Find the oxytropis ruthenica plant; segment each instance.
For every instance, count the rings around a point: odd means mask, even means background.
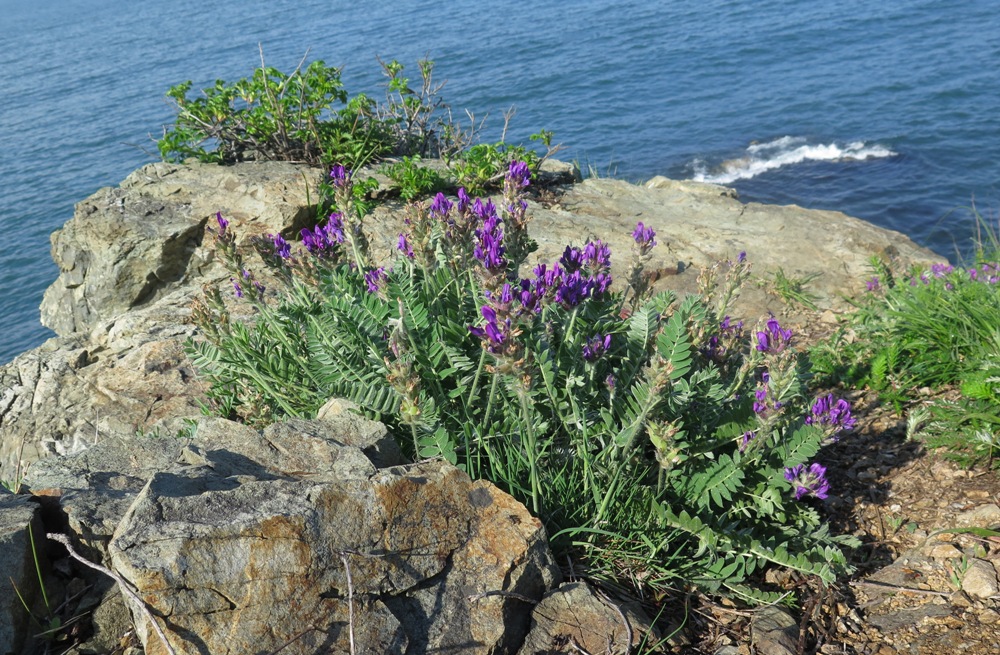
[[[488,479],[524,502],[546,524],[554,549],[588,577],[660,591],[691,585],[765,601],[780,594],[752,583],[765,566],[785,567],[829,581],[848,567],[842,548],[855,545],[853,538],[831,535],[814,505],[831,491],[817,452],[854,424],[847,403],[832,396],[807,400],[793,334],[772,317],[751,328],[728,314],[751,269],[745,253],[701,272],[699,294],[681,298],[668,291],[653,294],[644,268],[657,241],[653,229],[639,222],[632,235],[631,267],[622,287],[612,290],[610,248],[599,240],[567,246],[558,261],[527,264],[536,245],[528,234],[529,169],[517,161],[510,164],[500,193],[493,199],[438,195],[432,201],[410,205],[392,262],[374,263],[365,237],[363,187],[345,167],[332,167],[333,212],[293,244],[274,234],[254,244],[281,289],[264,289],[221,214],[212,228],[219,253],[232,269],[232,287],[208,292],[195,310],[204,337],[189,345],[197,366],[211,384],[210,403],[221,414],[256,424],[284,416],[309,416],[331,397],[349,398],[365,413],[386,423],[413,458],[445,458],[475,477]],[[252,323],[231,319],[224,293],[257,309]]]

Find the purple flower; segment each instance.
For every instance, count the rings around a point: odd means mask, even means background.
[[[342,213],[334,212],[329,215],[325,231],[327,238],[338,243],[344,243],[345,239],[344,230],[343,217]]]
[[[506,339],[504,328],[509,329],[510,325],[509,319],[502,323],[498,322],[498,318],[495,310],[488,305],[481,306],[481,314],[487,323],[482,327],[469,326],[469,330],[471,334],[481,339],[486,346],[488,351],[495,354],[500,352],[502,346]]]
[[[856,420],[852,417],[849,403],[843,399],[835,399],[832,393],[817,399],[813,404],[809,415],[804,422],[808,424],[822,426],[832,436],[843,430],[849,430],[855,426]]]
[[[869,292],[873,292],[881,288],[879,276],[875,276],[866,282],[866,287]]]
[[[522,161],[512,161],[509,165],[508,171],[505,179],[510,183],[517,186],[524,187],[529,186],[531,177],[531,173],[527,164]]]
[[[741,435],[739,449],[740,452],[744,452],[751,442],[757,436],[755,431],[750,430],[745,432]]]
[[[738,255],[737,262],[739,263],[743,263],[746,261],[747,255],[746,251],[741,251]]]
[[[458,205],[458,211],[461,213],[465,213],[470,204],[471,201],[464,187],[459,188],[457,193]]]
[[[239,281],[231,277],[230,279],[232,283],[234,288],[234,292],[237,298],[244,298],[244,293]]]
[[[583,357],[586,362],[594,362],[600,358],[610,349],[611,343],[611,334],[603,335],[597,335],[588,340],[583,347]]]
[[[415,256],[414,252],[408,241],[406,234],[400,232],[398,239],[397,248],[403,255],[409,259],[413,259]]]
[[[454,205],[444,194],[439,192],[435,197],[431,204],[429,211],[431,215],[437,216],[439,219],[444,220],[448,215]],[[464,193],[464,189],[459,191]]]
[[[812,463],[807,470],[803,464],[790,468],[785,468],[784,476],[787,481],[792,482],[795,500],[799,500],[808,495],[821,499],[827,499],[829,490],[829,484],[825,477],[826,469],[818,463]]]
[[[334,186],[340,188],[346,187],[349,183],[353,173],[348,169],[341,165],[334,165],[331,169],[330,177]]]
[[[222,216],[221,212],[217,212],[216,217],[219,229],[218,232],[218,236],[221,237],[225,236],[227,229],[229,225],[229,221]]]
[[[473,254],[490,273],[499,273],[505,270],[507,262],[504,257],[505,249],[502,243],[504,235],[501,227],[501,223],[492,202],[483,203],[477,198],[471,211],[483,220],[482,226],[475,231],[475,242]]]
[[[931,273],[937,278],[941,278],[946,276],[954,271],[954,267],[952,265],[948,264],[937,263],[932,265],[931,269]]]
[[[335,250],[336,245],[345,242],[343,227],[342,214],[332,212],[325,226],[318,226],[313,230],[305,228],[300,232],[303,244],[310,253],[322,257]]]
[[[643,222],[638,222],[636,227],[633,232],[632,236],[635,242],[639,247],[641,254],[645,255],[656,245],[655,236],[655,231],[650,227],[646,227]]]
[[[616,381],[613,374],[608,374],[605,380],[605,383],[610,393],[614,393],[616,385]]]
[[[379,267],[364,274],[364,279],[367,285],[367,288],[370,293],[375,293],[379,291],[380,285],[387,281],[387,276],[383,267]]]
[[[764,415],[768,409],[766,401],[767,401],[768,392],[766,388],[759,388],[755,390],[755,401],[753,404],[753,411],[758,415]]]
[[[290,246],[288,243],[280,234],[274,235],[267,235],[272,241],[274,248],[274,254],[284,260],[287,260],[290,256]]]
[[[591,271],[601,271],[610,268],[611,263],[610,259],[611,255],[609,246],[598,239],[596,242],[588,242],[584,248],[582,255],[585,264]]]
[[[756,349],[761,352],[770,353],[776,353],[781,352],[786,348],[790,341],[792,335],[792,331],[787,329],[782,329],[776,319],[772,318],[767,321],[765,331],[759,331],[756,333],[757,341]]]
[[[567,246],[559,262],[563,269],[568,273],[573,273],[582,268],[585,263],[584,254],[580,249]]]

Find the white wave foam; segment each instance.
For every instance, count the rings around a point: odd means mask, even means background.
[[[725,161],[710,170],[702,160],[696,160],[693,164],[693,180],[721,184],[728,184],[738,180],[749,179],[768,171],[782,167],[809,161],[863,161],[869,159],[890,157],[898,154],[885,146],[857,141],[841,145],[835,143],[827,144],[808,144],[805,138],[786,136],[768,142],[751,144],[747,147],[743,156]]]

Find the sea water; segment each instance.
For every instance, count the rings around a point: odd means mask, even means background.
[[[567,147],[559,156],[579,162],[584,171],[639,181],[659,174],[732,185],[748,200],[839,210],[904,233],[953,260],[969,252],[974,226],[972,204],[995,225],[1000,199],[1000,13],[994,0],[834,0],[714,0],[610,3],[593,0],[489,3],[478,0],[349,3],[336,0],[116,2],[109,0],[0,0],[0,231],[0,363],[52,335],[38,323],[38,303],[58,273],[49,256],[48,235],[72,216],[73,204],[157,157],[154,141],[173,115],[164,93],[172,84],[191,79],[197,88],[250,74],[263,53],[268,64],[289,72],[304,58],[343,67],[348,92],[380,93],[377,55],[412,65],[425,54],[436,60],[435,77],[448,81],[442,93],[459,116],[467,108],[486,121],[483,138],[498,138],[506,109],[516,107],[507,138],[517,141],[544,127]]]

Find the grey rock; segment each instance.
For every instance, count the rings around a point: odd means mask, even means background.
[[[615,603],[600,598],[583,581],[565,584],[546,594],[532,613],[532,627],[518,654],[523,655],[549,655],[557,653],[626,653],[644,643],[649,644],[658,642],[659,636],[649,619],[636,604]]]
[[[150,164],[135,171],[116,188],[104,188],[77,205],[73,219],[52,235],[52,257],[61,270],[58,280],[46,291],[42,306],[42,322],[61,335],[90,331],[97,323],[149,302],[203,273],[211,260],[203,245],[206,224],[220,211],[243,229],[244,234],[285,231],[289,234],[304,226],[312,213],[306,202],[306,184],[314,190],[323,172],[278,161],[227,167],[205,164]]]
[[[925,604],[918,607],[897,610],[884,614],[871,614],[867,618],[870,623],[886,634],[891,634],[918,624],[926,618],[949,616],[952,611],[947,605]]]
[[[798,625],[794,618],[781,608],[774,606],[768,606],[755,611],[751,623],[751,641],[757,652],[761,655],[792,655],[797,652],[799,631]]]
[[[224,477],[260,479],[276,479],[294,476],[319,480],[369,477],[377,470],[362,449],[370,450],[377,458],[393,449],[384,443],[388,437],[384,426],[358,416],[346,415],[323,421],[293,421],[287,424],[275,424],[262,431],[221,418],[201,417],[193,421],[193,437],[181,439],[172,434],[122,435],[100,440],[97,445],[69,456],[46,459],[36,463],[28,472],[24,483],[34,494],[47,498],[58,507],[88,556],[102,561],[106,558],[108,541],[137,495],[156,472],[178,469],[209,469]]]
[[[990,562],[980,559],[972,559],[961,581],[963,591],[975,598],[985,599],[1000,595],[1000,587],[996,570]]]
[[[42,562],[44,562],[44,539],[39,516],[39,506],[26,496],[15,496],[0,486],[0,570],[3,576],[0,580],[0,642],[0,654],[19,653],[24,642],[29,624],[28,616],[14,588],[19,592],[29,606],[33,606],[39,587],[32,551],[30,530],[34,536],[35,544]]]
[[[521,637],[528,618],[523,602],[503,592],[538,598],[557,576],[540,523],[509,497],[484,482],[473,482],[452,466],[438,462],[382,470],[363,476],[324,479],[316,474],[273,477],[224,476],[216,456],[215,465],[155,473],[126,514],[110,546],[111,562],[164,621],[168,636],[178,653],[225,653],[270,652],[291,641],[282,652],[299,653],[348,649],[351,611],[358,652],[400,652],[409,645],[423,652],[461,649],[470,653],[507,653]],[[156,637],[136,608],[132,608],[140,639],[157,653]],[[469,598],[490,590],[502,593],[473,600]],[[517,609],[523,609],[519,633]]]
[[[205,391],[184,351],[185,341],[194,334],[194,326],[185,324],[194,290],[179,290],[156,304],[102,323],[91,334],[54,338],[0,368],[0,478],[15,470],[18,459],[28,465],[46,456],[73,454],[103,440],[133,437],[137,432],[177,434],[185,418],[201,416],[199,401]]]

